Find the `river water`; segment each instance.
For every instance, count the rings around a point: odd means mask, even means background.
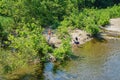
[[[86,43],[79,48],[73,48],[74,55],[73,59],[65,63],[63,66],[56,68],[54,64],[52,63],[46,63],[45,66],[44,72],[45,80],[120,80],[120,40],[111,40],[113,39],[105,40],[98,40],[94,39]]]

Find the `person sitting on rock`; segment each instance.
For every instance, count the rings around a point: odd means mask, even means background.
[[[74,41],[73,39],[75,45],[79,46],[78,45],[80,44],[77,37],[76,36]]]

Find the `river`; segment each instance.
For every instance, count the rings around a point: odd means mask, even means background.
[[[113,39],[101,40],[94,39],[86,43],[79,48],[73,48],[74,55],[75,55],[72,60],[68,61],[63,65],[56,68],[56,66],[52,63],[46,63],[45,65],[44,74],[45,80],[120,80],[120,40]]]

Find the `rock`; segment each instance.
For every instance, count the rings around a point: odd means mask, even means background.
[[[72,30],[68,30],[69,33],[72,39],[71,44],[75,43],[72,41],[76,38],[74,37],[78,37],[80,44],[82,44],[92,39],[91,35],[84,31],[79,29],[76,29]],[[51,37],[49,42],[50,46],[57,48],[60,47],[61,44],[61,40],[57,38],[59,37],[54,33]],[[48,39],[47,34],[47,32],[43,32],[44,37],[45,35],[46,41]],[[46,30],[45,29],[45,31],[46,31]]]
[[[107,30],[113,31],[120,32],[120,18],[113,18],[115,19],[110,19],[110,24],[105,26],[106,27],[106,31]]]
[[[56,58],[50,53],[48,53],[50,57],[50,61],[52,61],[52,62],[56,61]]]
[[[113,38],[119,38],[120,37],[120,18],[110,19],[110,24],[105,26],[105,27],[100,27],[103,30],[103,33],[101,33],[102,36],[106,38],[107,37],[107,38],[109,37],[110,39],[113,39]],[[105,36],[106,36],[106,37]]]
[[[92,39],[92,36],[91,38],[90,33],[88,37],[88,33],[79,29],[77,29],[73,30],[70,34],[72,39],[71,43],[75,43],[72,41],[76,38],[74,37],[78,37],[78,42],[79,40],[80,44],[83,44],[88,41]]]

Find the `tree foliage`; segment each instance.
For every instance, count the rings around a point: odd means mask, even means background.
[[[70,55],[71,53],[70,47],[71,48],[70,44],[70,39],[69,35],[68,30],[69,27],[74,28],[78,28],[86,31],[94,35],[98,33],[99,31],[99,27],[100,25],[105,26],[103,25],[109,24],[109,19],[112,18],[116,17],[120,17],[120,4],[119,6],[120,0],[1,0],[0,3],[0,44],[1,48],[5,48],[3,47],[6,46],[6,49],[0,49],[0,55],[3,57],[0,57],[0,65],[3,70],[7,73],[20,67],[21,66],[27,65],[27,63],[29,59],[33,61],[38,57],[40,61],[44,61],[48,55],[48,53],[53,53],[53,55],[60,59],[64,60],[66,56]],[[48,26],[52,26],[52,28],[57,28],[59,38],[62,39],[61,47],[59,48],[53,49],[52,47],[48,45],[42,33],[43,32],[43,28],[50,27]],[[17,58],[13,57],[16,56]],[[10,61],[11,63],[8,62]]]

